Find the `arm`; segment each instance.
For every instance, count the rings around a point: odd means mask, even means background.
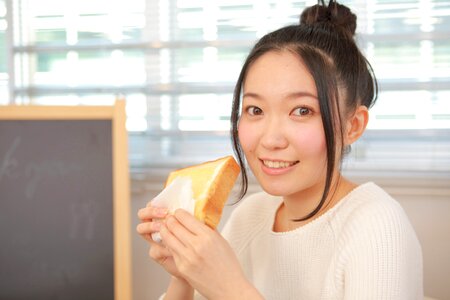
[[[194,291],[193,289],[189,284],[188,282],[182,279],[172,276],[170,283],[165,296],[163,300],[177,300],[175,299],[192,300],[193,298]]]

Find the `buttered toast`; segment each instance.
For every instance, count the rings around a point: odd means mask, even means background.
[[[230,192],[235,183],[240,171],[240,167],[232,156],[228,156],[220,159],[192,166],[171,172],[167,178],[166,187],[177,177],[189,177],[192,181],[193,197],[195,201],[194,215],[198,220],[202,221],[211,228],[215,229],[219,222],[222,214],[223,208],[228,198]]]

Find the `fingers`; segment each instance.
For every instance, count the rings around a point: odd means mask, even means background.
[[[147,241],[151,243],[154,241],[152,237],[153,232],[154,233],[159,232],[159,231],[161,227],[161,222],[144,222],[146,223],[141,223],[137,225],[136,229],[139,234]]]
[[[159,232],[161,228],[161,222],[156,221],[154,222],[144,222],[137,225],[136,229],[138,233],[142,235],[156,233],[154,232]]]
[[[194,235],[201,235],[206,233],[212,230],[211,228],[199,221],[192,215],[186,211],[182,209],[177,209],[174,214],[174,216],[177,220],[179,222],[185,227],[189,229]]]
[[[147,207],[143,208],[138,211],[138,218],[142,221],[154,219],[162,219],[166,217],[168,212],[166,208],[148,206],[147,204]]]
[[[181,253],[189,249],[194,249],[196,245],[196,236],[202,236],[213,231],[211,228],[200,222],[188,212],[182,209],[178,209],[173,216],[168,216],[167,209],[149,206],[138,210],[138,217],[142,222],[137,225],[136,229],[139,234],[153,245],[152,234],[159,232],[164,244],[173,252]]]
[[[143,208],[138,211],[138,217],[141,221],[141,223],[137,225],[136,229],[139,234],[146,240],[152,243],[152,234],[160,231],[161,225],[162,220],[167,216],[167,209],[165,208],[147,206],[147,207]]]
[[[166,220],[165,225],[172,235],[176,237],[183,245],[188,247],[193,246],[197,243],[196,241],[197,237],[203,236],[208,234],[212,232],[212,229],[196,219],[196,218],[186,211],[182,209],[175,210],[174,216],[169,216]]]
[[[150,247],[149,254],[150,258],[160,263],[163,260],[168,257],[171,257],[171,254],[169,250],[163,246],[159,244],[156,243]]]
[[[180,209],[175,212],[174,216],[168,216],[160,231],[161,237],[165,244],[172,252],[176,256],[180,255],[186,257],[190,257],[202,253],[204,249],[210,247],[212,242],[214,243],[216,232],[204,224],[200,222],[187,212]]]
[[[193,237],[193,233],[186,228],[173,216],[168,216],[164,224],[161,228],[160,233],[162,239],[167,247],[173,251],[180,253],[185,249],[190,246]]]

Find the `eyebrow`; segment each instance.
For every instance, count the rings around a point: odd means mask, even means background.
[[[316,99],[318,99],[318,97],[308,92],[303,91],[300,91],[296,92],[290,93],[285,96],[285,98],[294,99],[302,97],[310,97]],[[264,98],[260,95],[256,93],[252,92],[248,92],[243,94],[243,98],[248,97],[254,98],[258,100],[262,99]]]

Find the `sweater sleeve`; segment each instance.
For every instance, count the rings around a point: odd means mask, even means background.
[[[423,299],[422,274],[422,255],[420,246],[413,229],[400,205],[396,202],[380,202],[360,210],[356,210],[341,239],[342,250],[340,259],[343,275],[344,299],[352,300],[361,299],[373,299],[398,300]]]

